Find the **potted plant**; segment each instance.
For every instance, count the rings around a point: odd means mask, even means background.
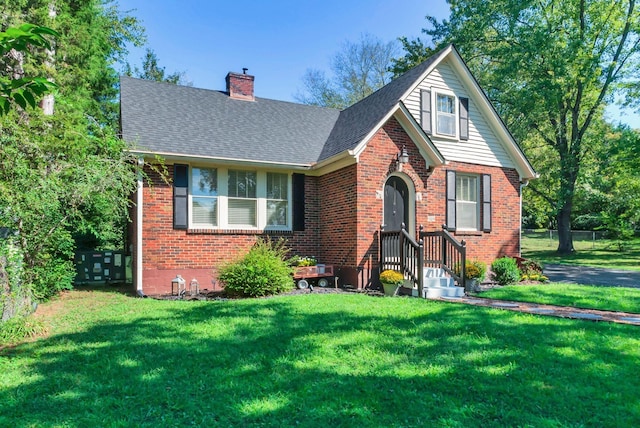
[[[480,261],[476,260],[467,260],[465,264],[465,281],[466,289],[470,291],[479,291],[479,284],[485,279],[486,271],[486,264]]]
[[[398,288],[403,284],[404,280],[403,274],[397,271],[393,270],[384,270],[380,275],[380,280],[383,286],[384,291],[385,295],[390,296],[394,296],[397,292]]]

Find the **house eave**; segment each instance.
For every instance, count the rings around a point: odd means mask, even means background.
[[[235,165],[243,167],[253,167],[271,169],[296,170],[301,171],[306,171],[312,168],[313,164],[293,163],[247,159],[232,158],[186,154],[140,150],[129,150],[133,154],[141,156],[148,160],[158,157],[169,163],[213,163],[221,165]]]

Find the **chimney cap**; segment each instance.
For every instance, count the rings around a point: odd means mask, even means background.
[[[242,68],[243,74],[245,74],[246,76],[248,69],[249,68],[244,67]]]

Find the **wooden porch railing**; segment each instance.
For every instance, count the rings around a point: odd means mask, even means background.
[[[401,272],[408,279],[418,286],[419,295],[422,295],[422,283],[424,263],[424,246],[422,240],[416,241],[406,230],[405,224],[402,224],[402,229],[398,231],[380,231],[380,271],[391,269]]]
[[[466,244],[464,240],[458,242],[448,231],[446,225],[442,225],[442,230],[427,232],[420,225],[419,238],[424,242],[425,254],[424,265],[430,267],[442,268],[452,276],[460,286],[465,287]]]

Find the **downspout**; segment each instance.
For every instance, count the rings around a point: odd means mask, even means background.
[[[142,169],[144,165],[144,160],[141,156],[138,160],[138,164],[139,168],[137,184],[136,205],[136,271],[135,276],[136,292],[140,297],[145,297],[142,284],[143,276],[143,269],[142,265],[143,259],[142,255],[143,225],[143,184],[144,186]]]
[[[529,184],[529,180],[522,180],[524,181],[520,181],[520,196],[519,194],[520,199],[519,203],[520,207],[520,211],[519,232],[519,246],[518,253],[521,258],[522,256],[522,219],[523,219],[522,215],[523,197],[522,198],[523,192],[523,188],[527,186]]]

